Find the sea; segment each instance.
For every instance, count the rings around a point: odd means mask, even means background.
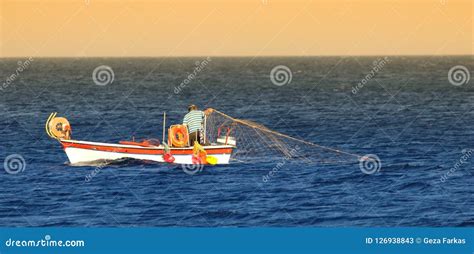
[[[345,227],[474,227],[474,166],[474,65],[473,56],[350,56],[302,57],[204,57],[133,58],[0,58],[0,227]],[[276,131],[327,147],[376,158],[376,164],[370,168],[356,160],[351,163],[306,163],[297,159],[275,158],[249,163],[233,160],[230,165],[208,166],[196,174],[189,174],[177,165],[125,160],[99,167],[70,165],[61,145],[45,133],[45,123],[50,113],[57,112],[71,122],[73,139],[114,143],[124,140],[154,138],[162,140],[163,112],[167,114],[167,125],[181,122],[189,104],[195,104],[201,109],[214,108],[236,118],[249,119]]]

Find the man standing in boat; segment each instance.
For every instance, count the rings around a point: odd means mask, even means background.
[[[203,127],[204,119],[205,115],[203,111],[199,110],[198,109],[196,105],[192,105],[188,106],[188,112],[184,117],[183,124],[187,126],[189,134],[189,141],[190,145],[193,145],[195,141],[198,141],[198,143],[203,144],[205,143],[204,139],[203,130],[204,132]]]

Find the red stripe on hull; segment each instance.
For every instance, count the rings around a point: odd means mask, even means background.
[[[99,151],[110,152],[123,153],[142,154],[161,155],[164,153],[164,149],[150,148],[140,148],[120,147],[100,145],[95,145],[78,143],[70,142],[61,142],[64,149],[69,147]],[[232,148],[206,148],[206,152],[211,155],[214,154],[228,154],[232,153]],[[176,155],[184,154],[185,155],[189,154],[193,154],[193,147],[183,149],[175,149],[171,148],[171,154]]]

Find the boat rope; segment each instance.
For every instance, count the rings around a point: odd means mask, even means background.
[[[318,148],[333,152],[347,155],[352,156],[358,158],[358,160],[361,160],[366,159],[366,156],[362,156],[354,153],[347,152],[333,148],[321,145],[315,143],[300,139],[292,137],[288,135],[274,131],[263,126],[255,124],[249,121],[234,118],[222,112],[212,108],[210,108],[211,112],[215,112],[237,123],[239,123],[261,131],[269,133],[286,138],[299,142],[303,143],[310,146],[318,147]]]

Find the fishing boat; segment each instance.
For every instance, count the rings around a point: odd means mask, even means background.
[[[213,165],[228,164],[231,158],[232,153],[236,146],[235,139],[229,136],[229,131],[225,132],[226,136],[222,136],[218,138],[212,143],[206,142],[206,145],[194,144],[189,144],[189,136],[185,125],[172,125],[169,129],[167,142],[160,143],[157,139],[144,140],[140,142],[133,141],[121,141],[117,143],[107,143],[76,140],[72,139],[72,130],[68,120],[63,117],[57,117],[57,113],[52,113],[46,122],[45,128],[48,135],[52,138],[57,140],[62,146],[71,164],[78,165],[101,161],[112,161],[122,159],[134,159],[176,164],[209,164]],[[163,140],[165,140],[165,117],[164,115],[163,134]]]
[[[114,143],[93,142],[73,139],[71,126],[65,117],[57,117],[57,113],[52,113],[46,122],[45,128],[48,135],[60,143],[72,165],[89,165],[104,161],[109,162],[122,159],[133,159],[172,164],[182,164],[183,168],[202,169],[201,165],[213,165],[228,164],[232,161],[241,162],[274,160],[283,157],[285,161],[290,159],[328,163],[353,162],[379,164],[379,159],[369,157],[372,155],[360,155],[329,147],[290,136],[270,129],[258,123],[249,120],[237,119],[215,109],[206,109],[207,114],[204,118],[202,140],[191,145],[188,131],[186,125],[171,125],[166,133],[166,114],[163,115],[163,129],[162,142],[156,139],[147,139],[136,142],[134,138],[130,141],[121,141]],[[237,139],[240,143],[237,151]]]

